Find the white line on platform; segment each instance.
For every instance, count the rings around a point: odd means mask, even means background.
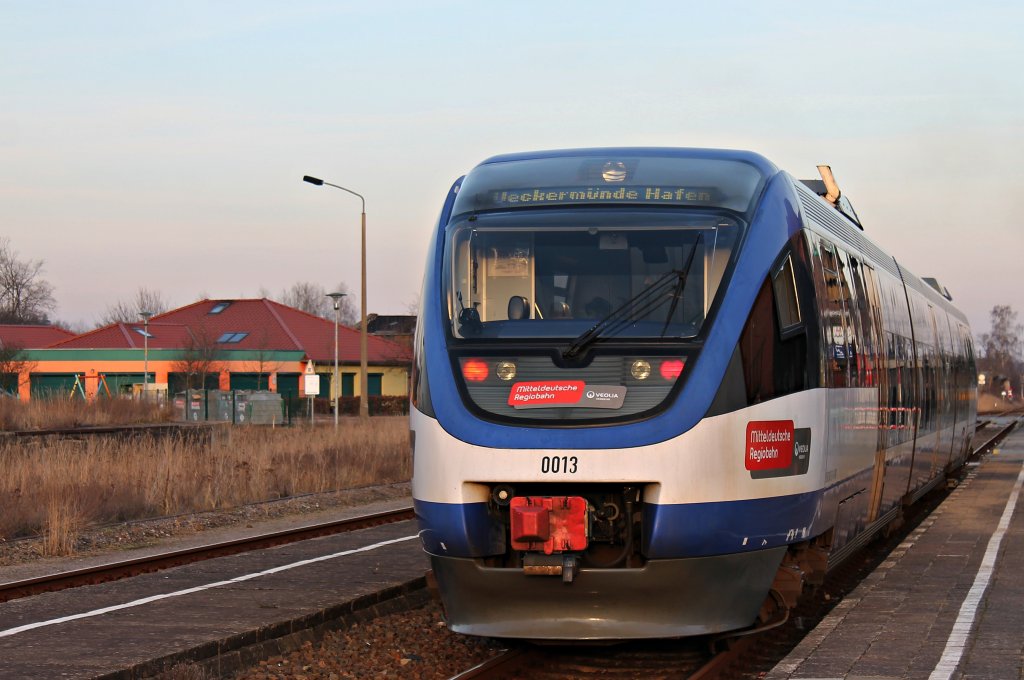
[[[996,529],[990,539],[974,582],[960,609],[942,656],[930,676],[930,680],[949,680],[955,672],[960,662],[972,628],[976,613],[991,579],[1002,540],[1009,525],[1024,482],[1024,468],[1022,468]]]
[[[382,547],[415,539],[418,535],[414,535],[385,541],[359,548],[299,561],[250,574],[243,575],[230,579],[173,592],[156,595],[112,606],[50,620],[37,622],[5,630],[0,631],[0,638],[15,635],[26,631],[80,619],[92,617],[115,611],[139,606],[161,600],[190,594],[246,581],[260,577],[290,570],[295,568],[350,555],[374,550]]]

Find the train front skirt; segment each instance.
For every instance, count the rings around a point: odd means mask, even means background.
[[[445,599],[445,613],[450,628],[456,632],[483,636],[527,638],[541,640],[600,640],[691,636],[733,630],[753,624],[786,550],[784,546],[765,550],[706,557],[650,560],[640,568],[618,569],[581,568],[570,584],[557,577],[525,575],[522,569],[485,567],[478,559],[431,556],[433,570]]]

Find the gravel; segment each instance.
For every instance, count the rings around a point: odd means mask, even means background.
[[[327,633],[320,643],[304,643],[302,648],[290,654],[268,658],[251,668],[231,676],[233,680],[279,680],[283,679],[336,680],[354,678],[397,678],[422,680],[445,679],[486,660],[502,649],[493,639],[462,636],[452,633],[446,628],[439,605],[432,602],[418,609],[388,615],[338,631]]]

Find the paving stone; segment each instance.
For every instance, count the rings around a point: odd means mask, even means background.
[[[924,524],[886,561],[884,576],[873,580],[872,590],[845,609],[840,619],[830,619],[823,638],[817,645],[801,645],[765,677],[769,680],[824,678],[928,678],[943,657],[962,606],[974,586],[983,559],[1024,463],[1024,430],[1018,429],[1002,442],[1000,456],[986,456],[966,484],[962,484]],[[1018,573],[1024,570],[1024,496],[1003,538],[995,568],[985,593],[974,613],[974,620],[955,677],[1002,680],[1024,677],[1024,578]]]

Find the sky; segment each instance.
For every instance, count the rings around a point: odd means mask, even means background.
[[[981,0],[972,3],[878,2],[815,4],[788,2],[422,2],[145,2],[0,0],[0,234],[23,259],[42,260],[58,305],[52,317],[85,331],[111,306],[142,288],[159,291],[171,307],[209,298],[276,296],[299,281],[334,288],[340,281],[358,295],[360,201],[347,193],[301,182],[308,173],[362,194],[367,206],[368,312],[403,315],[418,298],[427,243],[451,182],[487,157],[506,152],[598,146],[686,146],[753,150],[799,178],[815,178],[817,164],[828,163],[873,240],[918,276],[935,276],[948,288],[978,334],[988,331],[991,307],[1010,304],[1024,321],[1024,238],[1016,200],[1024,194],[1024,4]]]

